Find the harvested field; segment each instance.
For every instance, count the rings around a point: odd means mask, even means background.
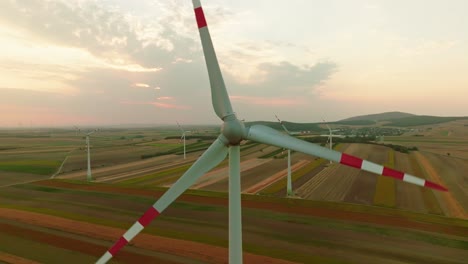
[[[468,123],[467,120],[461,120],[425,127],[416,132],[411,132],[401,136],[397,136],[385,137],[385,141],[388,142],[408,146],[416,146],[420,150],[436,154],[449,156],[468,160],[468,126],[464,126]]]
[[[198,180],[191,188],[196,189],[204,189],[208,187],[221,181],[227,181],[229,172],[227,167],[223,167],[218,169],[215,169],[207,173]],[[253,168],[264,164],[269,162],[271,160],[265,159],[256,159],[252,158],[254,159],[249,159],[240,163],[241,175],[246,171]]]
[[[368,172],[360,171],[350,190],[343,201],[361,204],[366,204],[370,205],[373,204],[375,194],[375,190],[378,178],[378,175]],[[388,148],[382,146],[372,145],[367,145],[364,150],[360,150],[357,156],[361,158],[365,158],[368,160],[378,164],[385,164],[388,160]],[[360,147],[365,147],[361,144],[359,144]]]
[[[255,184],[243,191],[243,193],[251,194],[255,194],[282,178],[284,178],[288,176],[288,167],[284,170],[280,171],[268,178]],[[291,166],[291,174],[300,168],[304,166],[310,162],[303,160],[302,160],[292,165]]]
[[[416,212],[428,213],[428,210],[426,209],[425,200],[423,197],[422,188],[418,186],[400,181],[396,181],[396,207]],[[411,174],[419,177],[423,177],[422,173],[417,162],[410,160],[410,155],[398,152],[395,152],[395,169],[401,170]]]
[[[297,190],[298,195],[307,199],[335,201],[342,201],[365,204],[372,204],[377,178],[375,175],[339,164],[332,164],[325,168]],[[386,148],[381,146],[365,144],[350,144],[345,148],[344,152],[362,158],[366,158],[377,163],[382,163],[386,162]]]
[[[302,263],[400,263],[404,262],[421,263],[464,263],[468,255],[468,221],[415,213],[385,208],[305,200],[243,195],[243,219],[245,263],[286,263],[290,261]],[[7,237],[13,241],[22,241],[22,258],[43,262],[33,249],[38,245],[48,246],[43,250],[55,251],[57,255],[67,257],[71,263],[82,263],[83,258],[94,259],[101,255],[112,242],[124,232],[154,200],[153,196],[161,196],[161,191],[126,188],[100,184],[79,184],[50,180],[22,186],[3,188],[1,194],[0,227],[0,239]],[[201,192],[192,190],[183,195],[115,258],[120,263],[135,263],[135,260],[166,263],[225,263],[227,258],[227,199],[224,193]],[[11,255],[19,255],[18,247],[3,247],[0,242],[0,250]],[[26,232],[34,236],[20,236]],[[60,263],[52,260],[46,263]]]
[[[293,168],[297,164],[301,164],[296,169],[292,171],[292,176],[291,174],[293,192],[325,167],[325,160],[301,153],[295,153],[297,152],[291,154],[291,163]],[[285,177],[280,179],[263,189],[258,192],[261,194],[270,195],[274,195],[279,197],[283,197],[286,193],[286,188],[287,180]]]
[[[422,166],[424,172],[429,180],[446,186],[449,188],[449,192],[440,193],[442,192],[435,193],[435,195],[444,212],[444,214],[453,217],[457,217],[465,219],[468,219],[467,211],[464,206],[468,200],[466,195],[467,189],[465,184],[460,185],[460,182],[465,182],[468,178],[466,175],[467,162],[465,161],[444,156],[437,155],[430,153],[423,154],[419,152],[414,154]],[[444,167],[440,165],[444,163]],[[449,164],[454,166],[446,166]]]
[[[257,163],[258,166],[253,166],[241,171],[241,187],[242,191],[243,191],[255,184],[269,177],[279,170],[284,169],[285,165],[283,160],[273,159],[264,159],[268,162]],[[207,190],[220,191],[228,191],[228,178],[226,173],[226,177],[216,182],[205,186],[201,189]]]
[[[373,204],[375,205],[391,207],[395,207],[396,203],[396,199],[395,194],[396,193],[395,186],[395,179],[388,177],[382,176],[378,176],[374,198]],[[395,159],[394,157],[395,153],[391,148],[388,152],[388,161],[382,165],[386,166],[386,167],[394,169],[395,167]]]

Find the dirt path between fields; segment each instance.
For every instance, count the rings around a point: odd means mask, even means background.
[[[449,211],[449,216],[454,217],[465,219],[468,219],[468,215],[451,193],[449,192],[440,193],[436,194],[444,200],[444,204]],[[422,166],[427,173],[428,179],[436,183],[444,185],[444,181],[442,179],[437,173],[428,160],[420,152],[415,152],[415,156]]]
[[[110,241],[115,241],[126,231],[121,229],[83,222],[47,215],[5,208],[0,208],[0,217],[28,224],[35,225],[90,237]],[[154,251],[163,252],[168,254],[177,255],[200,260],[209,263],[227,263],[228,253],[229,249],[195,242],[180,240],[150,235],[142,233],[137,236],[131,243],[133,246]],[[269,263],[288,264],[293,262],[247,253],[244,252],[244,261],[247,263]],[[94,251],[89,255],[95,255]]]

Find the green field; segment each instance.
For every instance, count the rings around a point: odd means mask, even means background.
[[[253,195],[243,195],[243,214],[244,250],[251,253],[303,263],[361,263],[363,254],[378,263],[385,259],[389,259],[414,262],[439,263],[461,263],[468,247],[468,221],[427,214],[421,214],[388,208],[318,201],[269,197]],[[38,184],[28,184],[5,188],[0,194],[2,201],[2,208],[10,208],[105,226],[126,229],[152,204],[163,188],[159,188],[139,194],[123,194],[133,189],[101,184],[84,184],[71,181],[54,181],[50,186]],[[227,200],[226,193],[190,190],[175,202],[152,224],[145,229],[144,233],[185,240],[195,241],[210,245],[227,247],[227,220],[228,208],[218,203]],[[70,251],[66,248],[45,247],[30,237],[20,237],[10,234],[3,234],[0,230],[0,239],[7,239],[13,243],[0,244],[0,250],[12,254],[19,254],[19,246],[25,253],[20,255],[38,261],[54,262],[55,256],[42,256],[37,253],[57,250],[57,257],[70,259],[71,263],[88,262],[91,257],[83,253]],[[84,243],[98,243],[94,241],[82,241],[83,237],[72,236]],[[419,254],[413,254],[416,247],[422,249]],[[378,219],[391,219],[380,223]],[[414,226],[409,230],[406,225]],[[426,262],[431,255],[432,261]],[[192,202],[196,198],[200,202]],[[371,241],[379,241],[378,245]],[[347,218],[355,219],[350,222]]]

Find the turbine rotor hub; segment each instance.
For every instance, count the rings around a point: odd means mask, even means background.
[[[238,120],[235,116],[234,118],[226,118],[226,119],[221,128],[221,132],[228,141],[230,146],[231,145],[239,145],[241,141],[245,138],[245,127],[242,121]]]

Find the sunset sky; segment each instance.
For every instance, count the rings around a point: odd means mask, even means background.
[[[274,115],[292,122],[319,122],[323,118],[334,121],[357,115],[394,111],[443,116],[468,116],[468,1],[388,0],[273,1],[259,0],[253,1],[201,0],[232,104],[239,118],[247,120],[275,120]],[[0,6],[0,127],[33,126],[52,126],[134,124],[175,124],[176,120],[183,124],[215,124],[220,123],[211,106],[208,77],[191,1],[146,0],[58,1],[32,0],[1,0]]]

